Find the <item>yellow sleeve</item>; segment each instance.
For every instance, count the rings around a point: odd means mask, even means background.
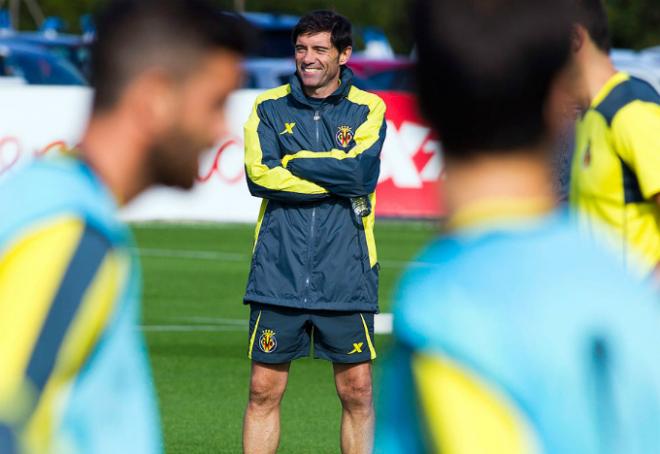
[[[247,122],[244,127],[245,157],[245,165],[249,188],[252,194],[259,197],[279,199],[287,195],[279,192],[288,193],[295,197],[304,199],[304,195],[321,196],[327,195],[327,190],[316,184],[294,175],[281,165],[281,159],[277,134],[260,115],[259,108],[263,102],[280,98],[285,96],[291,91],[287,85],[269,91],[258,97]]]
[[[538,445],[534,433],[522,414],[510,400],[496,389],[455,362],[436,356],[421,354],[416,354],[413,359],[413,374],[429,437],[435,452],[446,454],[526,454],[539,452]]]
[[[15,444],[40,453],[51,443],[59,406],[65,405],[64,391],[77,375],[106,325],[129,267],[128,258],[114,250],[101,234],[85,225],[83,221],[75,217],[63,217],[42,223],[27,230],[0,254],[0,420],[0,430],[11,433]]]
[[[637,176],[642,194],[647,201],[660,192],[660,105],[651,102],[635,101],[621,109],[614,118],[612,122],[612,136],[616,149],[620,156],[633,170]]]

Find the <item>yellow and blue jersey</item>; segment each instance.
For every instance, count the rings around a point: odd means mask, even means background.
[[[660,207],[654,198],[660,191],[660,96],[648,83],[618,72],[605,84],[577,124],[574,155],[571,172],[570,200],[577,213],[582,228],[611,247],[631,271],[646,276],[660,261]]]
[[[138,329],[140,280],[138,263],[131,251],[131,236],[127,228],[118,221],[113,197],[87,165],[73,157],[37,162],[0,184],[0,350],[0,452],[76,453],[160,452],[160,430],[144,342]]]
[[[454,232],[432,244],[407,272],[399,288],[394,311],[394,346],[384,373],[378,402],[377,453],[385,454],[441,452],[445,454],[532,453],[591,454],[611,452],[648,454],[660,452],[660,358],[659,309],[653,293],[631,281],[609,254],[584,241],[566,214],[527,214],[506,204],[495,204],[484,210],[499,217],[485,221],[475,212],[458,215]]]
[[[328,98],[315,100],[307,97],[299,80],[294,74],[288,84],[265,92],[257,98],[251,115],[245,126],[245,164],[248,187],[252,195],[263,198],[256,229],[253,258],[244,301],[306,309],[374,312],[378,311],[378,265],[374,233],[376,189],[380,168],[380,155],[386,133],[385,104],[379,97],[352,86],[352,70],[342,67],[340,87]],[[371,213],[358,219],[354,213],[350,198],[367,196],[371,202]]]

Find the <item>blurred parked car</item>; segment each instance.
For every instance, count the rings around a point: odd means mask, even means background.
[[[58,56],[67,60],[75,66],[81,74],[88,78],[91,70],[91,62],[90,45],[94,35],[93,26],[86,15],[80,20],[86,33],[82,36],[64,33],[65,23],[59,17],[49,17],[44,20],[38,31],[20,32],[13,29],[4,14],[0,18],[0,37],[6,42],[25,43],[40,47]]]
[[[253,57],[272,59],[283,58],[288,59],[293,56],[293,46],[291,42],[292,31],[299,19],[297,16],[281,14],[260,13],[246,12],[241,15],[256,28],[260,33],[260,45],[253,53]]]
[[[388,60],[374,60],[358,57],[350,59],[348,65],[355,74],[353,84],[359,88],[370,91],[397,91],[412,92],[414,88],[414,76],[413,72],[414,62],[408,59]],[[276,87],[287,83],[290,77],[296,70],[294,60],[290,58],[286,59],[260,58],[250,58],[244,63],[245,77],[243,88],[254,89],[267,89]]]
[[[413,71],[414,67],[414,61],[408,58],[384,59],[371,59],[358,56],[349,60],[348,66],[352,69],[355,75],[354,84],[359,88],[370,91],[399,91],[410,92],[414,91],[415,85],[415,80]]]
[[[86,85],[86,80],[74,66],[67,60],[51,53],[39,46],[18,42],[13,39],[0,38],[0,84],[15,83],[45,85]]]
[[[619,71],[623,71],[631,75],[647,82],[654,87],[655,90],[660,93],[660,58],[656,64],[649,55],[636,52],[631,50],[623,49],[612,49],[610,55],[615,66]]]
[[[22,33],[17,37],[20,41],[39,46],[44,48],[59,57],[66,59],[76,67],[85,77],[89,77],[91,68],[91,57],[89,43],[85,42],[80,36],[74,35],[54,33],[33,32],[29,33]]]
[[[640,53],[644,54],[648,53],[651,54],[655,54],[656,56],[660,56],[660,45],[656,46],[650,47],[649,48],[643,49]]]
[[[252,89],[266,89],[273,88],[288,83],[289,78],[295,71],[295,64],[293,59],[257,58],[251,58],[246,60],[244,64],[245,78],[243,88]]]
[[[241,15],[260,31],[261,44],[253,54],[254,57],[269,58],[292,58],[294,49],[291,40],[292,32],[300,17],[294,15],[251,12],[240,13]],[[394,52],[388,38],[382,30],[376,27],[368,27],[362,28],[357,27],[353,30],[354,44],[354,54],[372,58],[386,59],[394,57]]]
[[[355,75],[353,83],[359,88],[370,91],[400,91],[411,92],[414,88],[414,75],[412,71],[414,63],[409,60],[372,60],[358,57],[348,61],[348,65],[353,71]],[[267,89],[276,87],[287,83],[291,75],[296,71],[294,59],[250,58],[244,63],[245,77],[243,88],[254,89]]]
[[[643,61],[657,69],[660,70],[660,46],[657,46],[645,49],[640,52],[640,56]]]

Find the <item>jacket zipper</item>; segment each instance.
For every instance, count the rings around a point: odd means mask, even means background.
[[[319,132],[319,123],[321,116],[320,118],[320,113],[317,109],[317,111],[315,111],[313,119],[314,119],[315,123],[315,131],[316,143],[318,147],[320,141]]]
[[[310,228],[310,235],[308,251],[308,259],[307,274],[305,280],[305,296],[302,303],[307,304],[309,297],[311,278],[311,274],[313,262],[313,252],[315,231],[316,205],[312,209],[312,216]],[[315,132],[316,143],[317,147],[320,145],[319,124],[321,116],[318,110],[314,112]]]
[[[308,260],[307,273],[305,281],[305,296],[303,300],[305,304],[308,302],[309,298],[313,260],[314,237],[315,231],[316,207],[312,207],[312,215],[310,227],[310,235],[308,253]]]

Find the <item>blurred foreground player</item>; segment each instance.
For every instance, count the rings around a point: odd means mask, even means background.
[[[660,95],[646,82],[616,70],[609,56],[610,46],[607,14],[602,0],[576,0],[577,14],[574,36],[573,69],[579,83],[575,87],[575,96],[584,114],[577,123],[575,148],[571,173],[570,202],[576,210],[581,227],[610,246],[628,270],[645,278],[655,271],[656,282],[660,285]]]
[[[415,25],[419,54],[418,73],[423,111],[442,137],[446,153],[447,177],[445,188],[450,215],[448,234],[429,246],[403,280],[396,303],[393,356],[384,377],[378,416],[376,452],[383,453],[621,453],[651,453],[660,450],[660,344],[658,307],[649,290],[636,286],[608,254],[583,241],[566,216],[554,210],[549,155],[553,133],[561,124],[561,105],[570,50],[571,12],[569,1],[523,0],[430,0],[417,2]]]
[[[223,126],[223,107],[228,95],[239,84],[241,57],[245,44],[244,34],[235,19],[222,15],[202,0],[112,1],[97,19],[98,39],[93,50],[95,93],[91,118],[80,147],[80,157],[38,161],[0,186],[0,400],[0,452],[69,453],[154,453],[162,450],[158,416],[143,338],[138,328],[140,281],[138,262],[131,252],[133,242],[129,230],[117,218],[117,208],[154,183],[190,189],[197,174],[198,155],[217,140]]]

